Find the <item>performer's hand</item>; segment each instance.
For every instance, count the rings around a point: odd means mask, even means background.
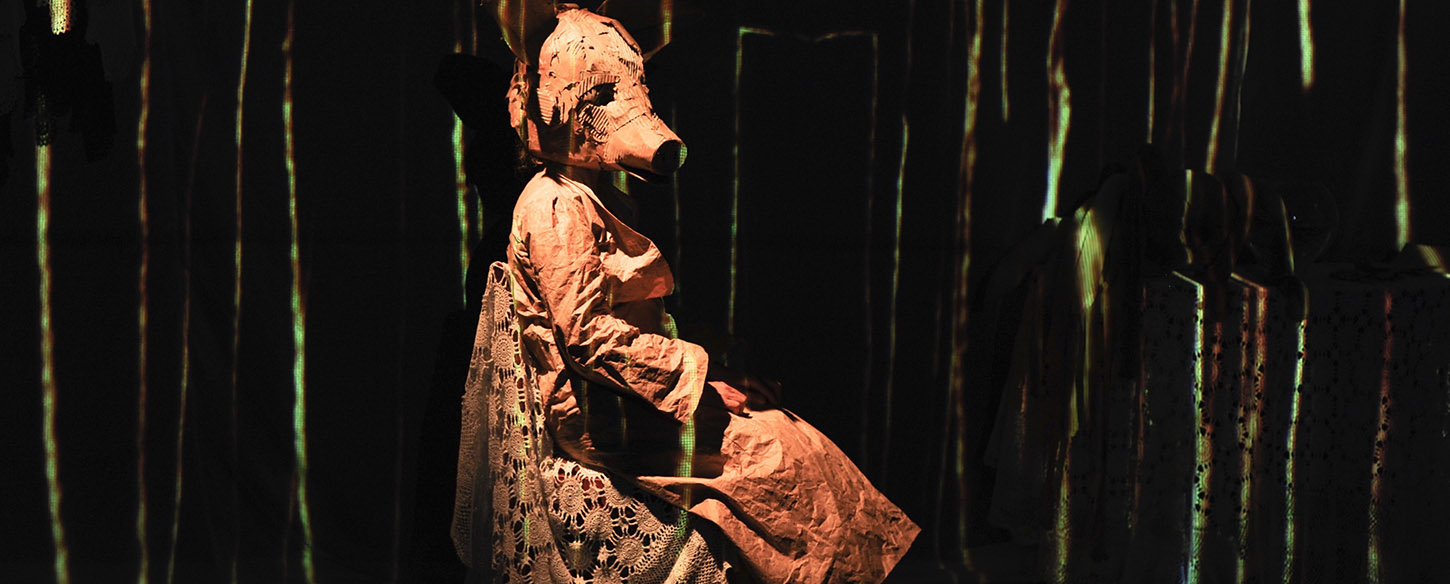
[[[748,398],[746,394],[728,383],[721,381],[708,381],[707,384],[719,394],[726,409],[731,412],[737,414],[743,414],[747,406]]]

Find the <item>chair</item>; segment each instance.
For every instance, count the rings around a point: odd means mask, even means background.
[[[544,411],[532,364],[520,347],[520,329],[512,303],[508,265],[497,261],[490,266],[462,408],[462,420],[452,536],[459,556],[470,568],[468,582],[549,583],[726,583],[725,540],[719,530],[629,483],[554,454],[553,442],[544,424]]]

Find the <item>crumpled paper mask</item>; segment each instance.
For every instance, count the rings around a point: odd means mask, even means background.
[[[552,29],[538,16],[537,5],[528,13],[516,8],[517,21],[509,21],[505,8],[494,11],[519,59],[509,92],[511,120],[532,156],[569,165],[594,169],[626,171],[644,180],[658,181],[679,168],[686,155],[686,147],[653,111],[644,82],[643,64],[647,54],[618,21],[569,4],[558,4]],[[535,58],[531,52],[533,40],[547,32]],[[527,28],[518,22],[531,21]]]

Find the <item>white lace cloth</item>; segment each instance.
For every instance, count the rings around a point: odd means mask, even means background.
[[[534,373],[519,349],[519,330],[511,302],[508,271],[503,263],[491,265],[463,404],[453,538],[459,557],[471,567],[469,582],[644,584],[721,584],[725,583],[724,539],[717,528],[624,481],[555,456],[552,442],[544,426],[544,417]]]

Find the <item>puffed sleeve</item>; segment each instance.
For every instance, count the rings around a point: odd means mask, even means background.
[[[602,266],[601,254],[609,250],[612,238],[599,214],[587,202],[573,196],[559,196],[549,205],[536,205],[518,217],[537,285],[537,293],[546,306],[555,342],[568,369],[592,383],[640,397],[684,424],[692,418],[703,390],[708,363],[707,353],[698,345],[656,334],[645,333],[612,314],[613,285]]]

